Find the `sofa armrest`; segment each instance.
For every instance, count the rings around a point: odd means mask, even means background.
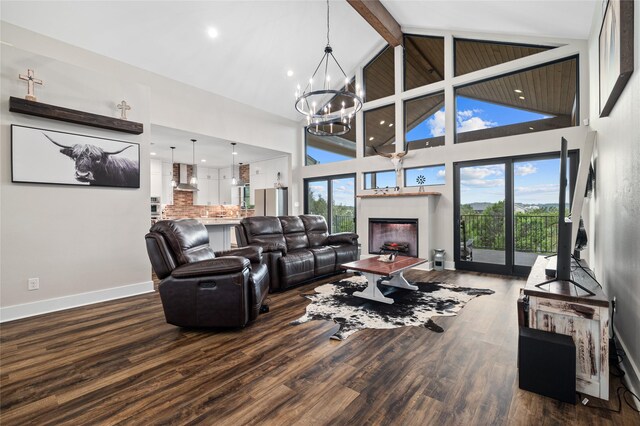
[[[219,251],[215,252],[216,257],[222,257],[235,256],[244,257],[250,260],[251,263],[262,263],[262,256],[263,248],[259,246],[248,246],[235,249],[232,249],[224,251]]]
[[[327,239],[329,245],[336,244],[349,244],[353,245],[357,244],[357,241],[359,237],[356,233],[350,232],[343,232],[339,233],[328,235],[328,241]]]
[[[185,264],[173,270],[171,274],[173,278],[189,278],[206,276],[227,274],[232,273],[241,272],[250,266],[250,260],[244,257],[234,256],[229,256],[225,257],[217,258],[202,261]]]

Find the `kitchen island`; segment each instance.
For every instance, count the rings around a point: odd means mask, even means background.
[[[235,233],[233,227],[241,222],[239,218],[195,218],[205,226],[209,235],[209,239],[210,245],[214,251],[228,250],[232,248],[232,245],[235,245]]]

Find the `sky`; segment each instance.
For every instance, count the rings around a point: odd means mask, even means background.
[[[558,204],[559,176],[560,161],[558,157],[550,159],[514,162],[514,203],[533,204]],[[497,165],[476,166],[464,167],[460,169],[461,188],[461,204],[467,204],[477,202],[487,202],[494,203],[505,198],[505,168],[503,164]]]
[[[332,193],[334,205],[355,206],[354,198],[355,194],[354,189],[354,178],[343,178],[341,179],[333,179],[332,181],[333,193]],[[317,199],[321,196],[323,199],[328,200],[328,186],[326,181],[313,181],[309,183],[309,190],[313,192],[316,199]]]

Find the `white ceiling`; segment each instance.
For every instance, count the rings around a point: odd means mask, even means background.
[[[232,166],[232,147],[228,141],[217,138],[156,125],[151,125],[151,143],[150,152],[156,153],[150,158],[171,161],[171,147],[175,145],[174,160],[177,163],[193,164],[193,145],[190,139],[196,139],[195,152],[196,164],[206,167],[220,168]],[[236,148],[237,154],[234,159],[236,165],[241,162],[246,163],[286,156],[287,153],[255,146],[237,143]],[[207,162],[201,162],[203,158]]]
[[[275,1],[74,1],[4,1],[0,3],[2,19],[13,24],[101,54],[290,119],[300,119],[293,107],[295,86],[309,78],[322,55],[326,40],[325,2],[321,0]],[[421,1],[382,1],[403,27],[414,27],[585,39],[588,35],[594,8],[600,1],[582,0],[533,1],[529,0]],[[383,40],[344,0],[331,0],[331,41],[335,55],[347,73],[352,72]],[[207,29],[212,26],[219,31],[217,39],[208,38]],[[293,77],[287,77],[287,70],[294,71]]]

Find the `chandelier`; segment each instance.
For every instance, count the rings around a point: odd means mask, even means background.
[[[336,136],[348,133],[351,128],[351,121],[355,115],[362,107],[362,90],[357,86],[353,89],[349,79],[333,54],[333,50],[330,45],[329,0],[327,0],[327,44],[324,50],[324,54],[308,83],[301,93],[301,85],[297,85],[295,106],[297,111],[304,115],[307,120],[307,132],[319,136]],[[338,89],[332,88],[330,64],[333,71],[338,72],[339,78],[344,78],[344,85],[340,84]],[[315,77],[320,72],[322,79]],[[320,69],[324,68],[324,76]],[[316,90],[312,89],[316,84]]]

